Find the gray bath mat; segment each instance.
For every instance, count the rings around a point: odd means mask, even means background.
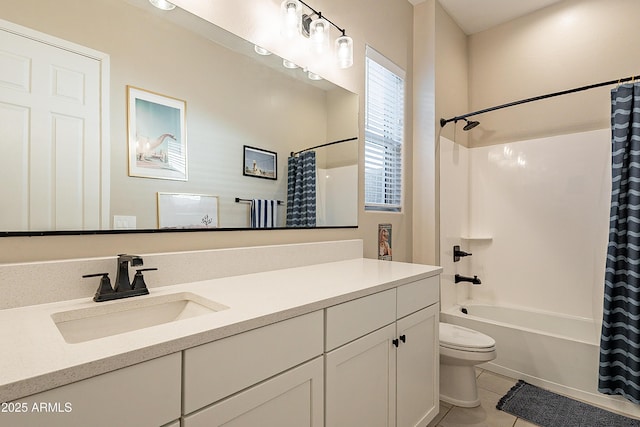
[[[543,427],[640,427],[640,421],[610,412],[537,387],[520,380],[506,395],[501,398],[496,408]]]

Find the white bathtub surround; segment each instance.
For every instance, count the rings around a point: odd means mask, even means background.
[[[346,225],[357,225],[358,207],[358,200],[352,196],[357,193],[358,175],[358,169],[356,165],[325,169],[317,168],[317,226]]]
[[[441,137],[439,146],[440,158],[440,264],[443,268],[443,273],[441,277],[441,305],[443,309],[453,306],[458,301],[469,299],[470,286],[465,283],[454,284],[454,274],[471,275],[469,256],[457,263],[453,263],[453,245],[460,245],[461,249],[467,252],[471,252],[469,242],[461,238],[469,235],[469,184],[470,162],[469,149],[455,143],[447,138]]]
[[[453,294],[459,301],[469,298],[500,304],[523,305],[542,310],[596,319],[601,319],[604,271],[606,252],[610,195],[610,130],[594,131],[467,149],[441,137],[441,263],[443,267],[443,307],[450,306]],[[466,284],[452,286],[454,273],[466,275],[477,274],[483,283],[479,287]],[[474,255],[454,264],[450,259],[453,243]]]
[[[470,202],[469,231],[476,235],[490,235],[493,239],[489,245],[474,242],[469,266],[483,280],[483,285],[471,288],[471,298],[501,305],[514,305],[600,320],[602,315],[604,271],[608,238],[611,181],[610,174],[610,129],[564,135],[472,149],[470,164]]]
[[[472,301],[467,301],[441,312],[441,321],[467,327],[491,336],[496,342],[497,356],[495,360],[481,366],[491,371],[513,378],[522,379],[532,384],[634,417],[640,418],[640,408],[620,397],[607,396],[597,392],[597,378],[599,358],[599,322],[592,319],[559,314],[515,306],[501,306],[482,304]],[[460,311],[461,306],[468,310],[467,316]]]
[[[154,254],[135,254],[143,257],[144,268],[157,267],[158,271],[145,272],[146,285],[151,289],[159,287],[243,274],[253,273],[350,259],[361,258],[363,253],[362,240],[335,241],[208,250]],[[4,309],[93,296],[98,286],[98,279],[83,279],[81,275],[106,272],[110,274],[111,282],[115,284],[116,272],[116,254],[112,257],[9,264],[0,264],[0,310]],[[134,269],[130,269],[130,278],[135,274]]]

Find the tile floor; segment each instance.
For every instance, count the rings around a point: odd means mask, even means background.
[[[478,391],[481,402],[481,406],[474,408],[466,408],[456,407],[440,401],[440,411],[438,415],[427,427],[528,427],[536,425],[502,411],[495,409],[499,400],[518,380],[503,376],[481,369],[477,369],[478,377],[477,376]]]

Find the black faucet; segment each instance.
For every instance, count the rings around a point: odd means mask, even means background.
[[[117,292],[128,291],[132,289],[132,285],[129,279],[129,262],[132,267],[143,266],[143,259],[137,255],[133,255],[119,254],[118,256],[117,263],[118,267],[117,271],[116,282],[114,286],[114,291]]]
[[[475,285],[479,285],[481,284],[481,280],[475,275],[474,274],[473,278],[464,276],[457,274],[455,274],[455,283],[464,282],[469,282]]]
[[[120,254],[117,261],[118,267],[115,286],[112,288],[108,273],[91,274],[82,276],[83,278],[96,277],[101,276],[100,284],[94,296],[93,300],[99,302],[149,294],[142,272],[146,271],[157,270],[157,268],[136,269],[136,275],[132,284],[129,280],[129,263],[132,267],[143,266],[143,259],[136,255],[132,255]]]

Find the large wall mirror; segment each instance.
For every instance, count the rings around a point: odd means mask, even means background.
[[[29,46],[16,48],[12,33],[2,30],[0,42],[0,130],[11,137],[0,139],[0,148],[7,156],[2,174],[0,229],[3,235],[124,230],[151,231],[162,227],[194,229],[186,217],[194,213],[209,215],[201,226],[219,229],[251,229],[251,200],[278,200],[275,227],[286,228],[288,157],[309,148],[358,136],[358,96],[326,80],[312,81],[304,70],[283,68],[281,57],[257,55],[252,44],[178,8],[167,13],[154,8],[147,0],[55,0],[0,0],[1,19],[109,55],[108,84],[108,113],[103,123],[110,143],[104,154],[98,149],[81,162],[66,159],[63,153],[78,149],[73,141],[89,125],[66,110],[52,114],[36,114],[39,100],[32,101],[36,108],[24,107],[13,96],[37,86],[39,78],[57,88],[63,94],[81,93],[90,82],[72,79],[77,74],[63,63],[48,64],[56,78],[38,77],[31,68],[38,62],[29,58]],[[316,149],[316,227],[357,227],[358,138]],[[180,109],[184,136],[177,142],[165,136],[163,148],[148,155],[149,172],[133,167],[129,149],[132,120],[141,123],[146,120],[140,104],[135,118],[130,107],[140,98],[155,108]],[[153,161],[174,166],[184,161],[184,177],[166,179]],[[94,213],[76,200],[83,197],[97,199]],[[195,201],[195,208],[185,208],[180,199],[193,196],[205,196]],[[43,145],[33,138],[40,133],[49,141]],[[73,181],[79,190],[67,191],[66,183]],[[31,80],[20,87],[21,72]],[[163,135],[150,134],[143,137],[156,141]],[[108,168],[95,175],[94,169],[106,164]]]

